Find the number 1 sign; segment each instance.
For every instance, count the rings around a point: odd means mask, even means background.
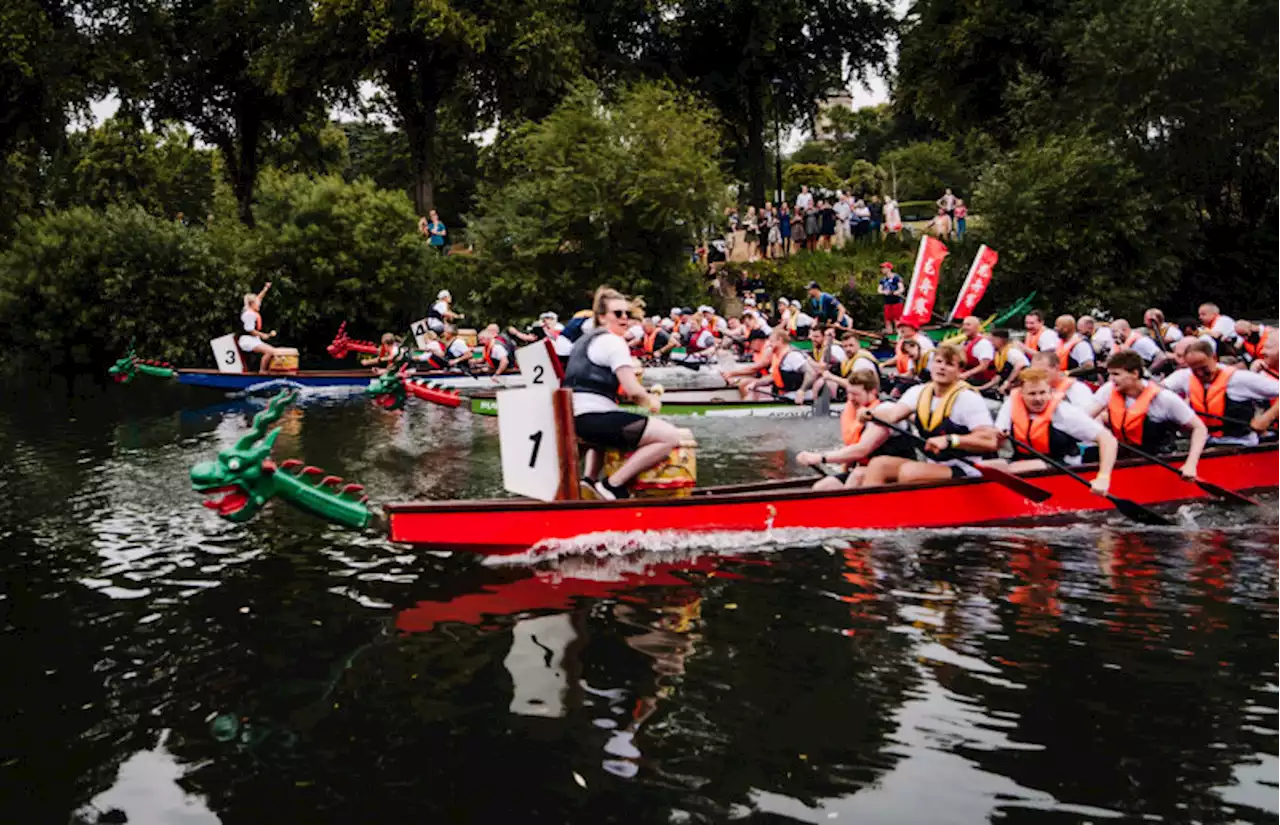
[[[559,443],[552,390],[543,385],[502,391],[497,394],[500,447],[504,488],[510,492],[545,501],[556,500],[561,478]]]

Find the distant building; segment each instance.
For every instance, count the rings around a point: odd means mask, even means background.
[[[826,99],[818,102],[819,114],[816,120],[814,136],[816,140],[831,140],[836,136],[822,112],[831,107],[839,106],[849,110],[853,110],[853,97],[847,90],[837,90],[829,93]]]

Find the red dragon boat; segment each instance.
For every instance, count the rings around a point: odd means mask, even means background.
[[[394,503],[383,506],[391,540],[433,549],[488,554],[517,554],[555,541],[574,540],[584,546],[612,544],[605,534],[666,532],[701,533],[810,529],[855,530],[953,527],[1059,521],[1077,514],[1112,509],[1113,505],[1064,472],[1051,469],[1016,477],[1035,486],[1037,502],[1004,485],[982,478],[826,492],[812,491],[813,477],[694,489],[684,496],[610,501],[504,499]],[[285,392],[255,417],[250,431],[211,461],[196,465],[191,472],[192,487],[213,497],[204,503],[227,520],[245,522],[275,497],[330,521],[360,530],[374,519],[361,487],[292,459],[277,464],[270,454],[278,431],[269,429],[295,397]],[[1199,480],[1236,493],[1275,490],[1280,480],[1275,442],[1255,447],[1228,447],[1206,450],[1199,463]],[[1211,493],[1162,466],[1140,458],[1118,462],[1112,474],[1111,492],[1143,505],[1168,505],[1200,500],[1213,501]],[[1097,466],[1077,467],[1078,474],[1091,478]],[[575,479],[564,488],[576,490]]]

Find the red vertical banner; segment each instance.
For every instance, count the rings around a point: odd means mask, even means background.
[[[919,328],[930,320],[937,295],[937,290],[941,266],[944,258],[949,254],[945,245],[934,236],[923,235],[921,241],[913,272],[911,283],[906,298],[901,320],[912,324]]]
[[[999,254],[984,244],[980,247],[957,297],[956,303],[948,318],[955,319],[972,315],[992,279],[994,267],[998,260]]]

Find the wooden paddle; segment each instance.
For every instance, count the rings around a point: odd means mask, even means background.
[[[1252,429],[1252,422],[1227,416],[1219,416],[1206,412],[1197,412],[1197,416],[1212,418],[1227,423],[1231,423],[1244,426]],[[1275,429],[1274,425],[1268,429]]]
[[[1234,506],[1262,506],[1262,502],[1206,481],[1186,479],[1182,477],[1180,468],[1153,455],[1121,441],[1120,446],[1137,456],[1151,463],[1162,467],[1179,475],[1183,480],[1196,485],[1212,496]]]
[[[977,470],[985,479],[1001,485],[1027,499],[1037,503],[1048,500],[1053,494],[1049,491],[1028,482],[1006,471],[976,463],[961,457],[959,460]],[[871,420],[914,441],[922,446],[926,443],[925,439],[906,429],[880,419],[872,415]]]
[[[1171,526],[1172,522],[1159,514],[1131,500],[1108,494],[1103,496],[1114,505],[1116,510],[1132,520],[1148,525]],[[1048,465],[1086,486],[1092,488],[1091,482],[1073,471],[1066,465],[1036,450],[1029,445],[1010,437],[1011,442],[1026,453],[1033,455]]]

